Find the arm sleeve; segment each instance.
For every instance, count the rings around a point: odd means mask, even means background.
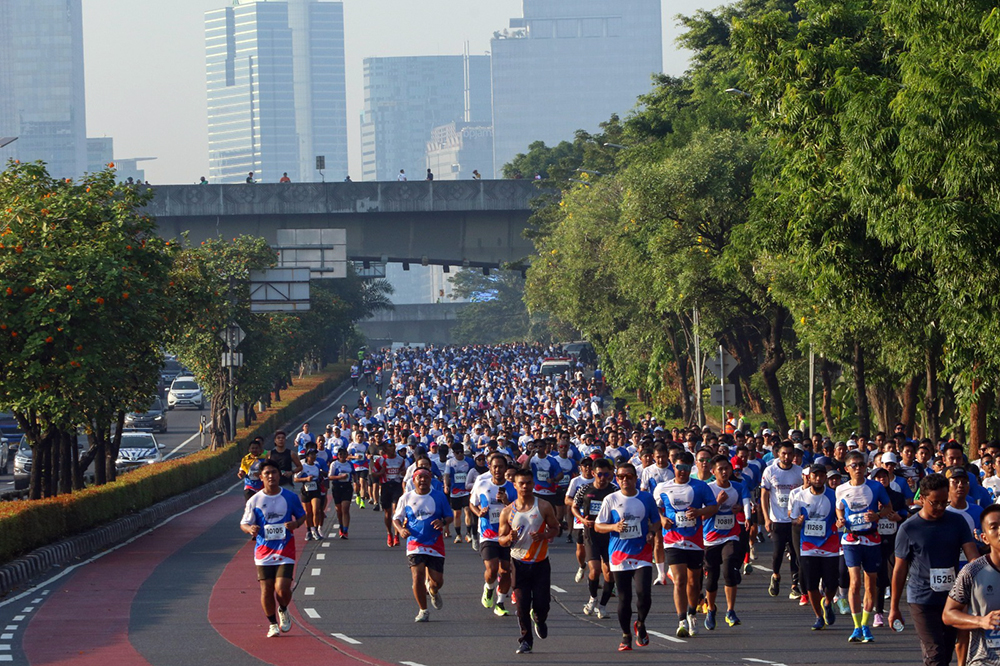
[[[393,515],[391,519],[402,521],[405,515],[405,510],[409,492],[405,492],[397,503],[396,510]]]
[[[296,520],[305,516],[305,511],[300,499],[295,493],[288,492],[293,500],[289,499],[291,516]]]
[[[767,470],[765,470],[762,476],[761,481],[761,487],[769,491],[773,491],[773,486],[771,482],[770,477],[767,473]]]
[[[701,484],[699,488],[700,495],[702,502],[705,507],[718,505],[714,494],[707,484]]]
[[[910,558],[910,548],[908,531],[905,524],[904,524],[898,532],[895,544],[895,549],[894,554],[896,558],[903,559],[909,562]]]
[[[251,506],[252,498],[247,500],[243,516],[241,520],[241,524],[252,525],[257,523],[257,518],[252,504]]]

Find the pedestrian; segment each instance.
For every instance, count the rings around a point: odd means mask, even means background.
[[[291,589],[296,558],[294,532],[306,519],[305,511],[298,497],[294,492],[280,487],[281,471],[276,461],[268,459],[261,462],[260,472],[263,488],[247,500],[240,528],[256,540],[254,558],[261,591],[261,604],[269,623],[267,638],[275,637],[291,629],[291,618],[287,608],[293,598]]]
[[[431,169],[429,168],[428,167],[425,180],[429,181],[433,181],[434,179],[434,175]]]
[[[201,176],[200,180],[199,185],[204,185],[209,184],[208,180],[203,176]]]
[[[472,177],[473,180],[481,180],[481,174],[477,171],[479,170],[473,170]]]
[[[279,180],[280,183],[291,183],[291,179],[288,177],[288,173],[284,172],[282,177]]]
[[[247,184],[252,184],[256,182],[254,179],[254,172],[250,171],[248,174],[246,181]]]
[[[350,175],[348,174],[349,175],[345,176],[344,181],[348,183],[353,182]]]
[[[401,169],[397,177],[397,181],[402,182],[408,181],[404,169]]]

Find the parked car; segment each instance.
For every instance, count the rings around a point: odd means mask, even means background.
[[[30,482],[30,476],[32,465],[32,450],[25,435],[20,438],[14,461],[14,486],[15,490],[19,490],[27,488]]]
[[[540,368],[540,372],[543,377],[550,378],[553,382],[561,377],[565,378],[571,376],[573,367],[573,362],[568,358],[547,358],[543,360]]]
[[[130,412],[125,415],[124,424],[126,428],[141,429],[146,429],[161,433],[167,433],[167,410],[160,398],[154,398],[148,408],[141,412]]]
[[[173,380],[167,395],[167,403],[168,409],[172,409],[178,406],[193,406],[202,411],[205,407],[205,397],[201,388],[193,376],[180,376]]]
[[[8,441],[9,449],[8,453],[11,454],[15,453],[22,434],[19,423],[11,412],[4,412],[0,411],[0,436],[5,437]]]
[[[119,450],[119,454],[116,460],[116,470],[120,473],[150,464],[160,463],[163,459],[161,451],[165,446],[157,442],[152,433],[144,431],[123,431]]]

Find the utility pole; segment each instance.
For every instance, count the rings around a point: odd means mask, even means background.
[[[723,434],[726,432],[726,403],[725,388],[726,384],[725,359],[725,353],[722,345],[720,343],[719,350],[719,358],[721,374],[720,382],[721,384],[721,403],[722,413],[721,411],[722,425],[721,430]]]
[[[700,319],[697,307],[693,308],[693,324],[695,356],[695,381],[697,421],[700,429],[704,426],[703,418],[702,397],[702,389],[701,385],[702,371],[699,328]]]
[[[816,432],[815,423],[815,356],[812,344],[810,342],[809,355],[809,436],[811,437]]]

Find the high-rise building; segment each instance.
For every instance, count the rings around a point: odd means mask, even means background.
[[[323,178],[316,168],[316,156],[325,157],[325,172],[339,181],[348,169],[343,3],[314,0],[289,0],[282,2],[239,0],[234,6],[206,12],[206,46],[209,146],[209,180],[219,183],[243,182],[252,170],[257,181],[276,182],[287,172],[293,181],[312,182]]]
[[[55,177],[81,177],[87,166],[86,120],[83,54],[82,0],[1,0],[0,5],[0,137],[17,137],[16,141],[0,149],[0,158],[4,162],[11,158],[27,161],[41,160],[47,163],[50,174]]]
[[[395,180],[400,170],[405,170],[409,179],[421,180],[425,177],[427,144],[432,138],[432,129],[454,122],[470,122],[488,126],[492,123],[489,56],[422,56],[414,57],[369,58],[364,61],[365,102],[362,129],[362,174],[364,181]]]
[[[493,178],[493,131],[491,126],[484,126],[478,123],[453,123],[433,129],[426,151],[427,167],[432,170],[437,180],[465,180],[472,179],[476,170],[482,178]]]
[[[511,19],[509,28],[495,34],[491,44],[495,167],[498,176],[503,166],[519,153],[526,152],[530,143],[541,140],[550,145],[572,138],[577,128],[595,132],[613,113],[624,114],[635,106],[637,97],[651,89],[651,76],[662,69],[661,0],[523,0],[523,18]]]

